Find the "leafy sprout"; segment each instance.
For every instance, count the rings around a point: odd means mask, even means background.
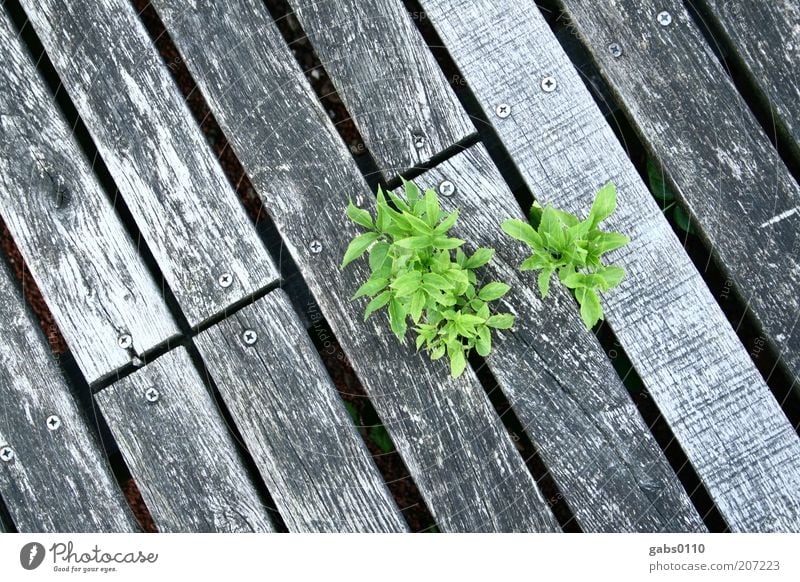
[[[557,273],[559,280],[573,292],[579,304],[582,318],[587,328],[592,328],[603,316],[598,293],[607,291],[620,284],[625,275],[624,269],[618,266],[605,266],[601,260],[602,254],[626,245],[631,239],[619,233],[601,231],[597,226],[616,210],[616,188],[613,183],[608,183],[599,190],[587,218],[581,222],[576,215],[556,209],[549,205],[543,208],[535,202],[529,213],[530,223],[515,219],[506,220],[501,227],[510,236],[527,244],[534,253],[519,266],[521,271],[538,271],[537,284],[543,299],[548,295],[552,274]]]
[[[509,329],[516,319],[510,314],[493,314],[488,304],[502,297],[511,289],[507,284],[495,281],[479,287],[475,270],[487,264],[494,255],[494,249],[480,248],[468,256],[461,248],[465,241],[447,235],[458,218],[458,210],[448,213],[442,212],[436,190],[428,189],[423,195],[414,183],[404,180],[404,197],[378,190],[376,216],[355,206],[351,201],[347,208],[347,217],[368,231],[353,239],[346,250],[341,268],[368,253],[371,275],[356,292],[353,298],[370,297],[365,310],[365,319],[380,309],[387,309],[391,329],[401,343],[405,340],[410,322],[416,337],[416,350],[424,349],[434,361],[448,355],[452,377],[458,377],[465,371],[469,351],[475,349],[482,357],[490,354],[492,343],[491,329]]]

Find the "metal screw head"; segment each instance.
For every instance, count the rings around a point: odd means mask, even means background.
[[[614,58],[618,58],[622,56],[623,50],[621,46],[617,43],[610,43],[608,46],[608,51]]]
[[[249,346],[253,345],[257,342],[258,336],[254,330],[250,329],[246,329],[242,334],[242,339],[245,344]]]
[[[441,195],[446,196],[452,196],[455,191],[455,187],[454,183],[448,180],[443,180],[438,187],[438,191]]]
[[[118,346],[123,349],[128,349],[132,347],[132,336],[126,333],[122,334],[118,337]]]
[[[557,86],[557,82],[555,78],[551,76],[547,76],[541,79],[540,86],[543,92],[549,93],[555,90]]]
[[[227,288],[231,286],[233,282],[233,277],[231,273],[226,273],[221,274],[218,279],[218,284],[223,288]]]
[[[145,392],[145,398],[148,402],[153,403],[157,402],[160,397],[160,393],[155,387],[149,387]]]
[[[425,146],[426,142],[426,138],[424,135],[420,134],[414,134],[413,137],[413,143],[416,149],[421,149]]]
[[[15,457],[15,453],[13,449],[9,446],[4,446],[0,448],[0,460],[5,461],[3,462],[8,462],[12,461]]]
[[[510,116],[512,110],[511,106],[505,103],[501,103],[496,106],[495,112],[498,117],[504,119]]]
[[[322,250],[323,247],[321,242],[319,240],[315,239],[310,242],[309,247],[310,251],[314,254],[319,254]]]
[[[59,429],[61,425],[61,419],[56,415],[50,415],[46,420],[46,426],[50,431],[54,431]]]
[[[663,11],[657,14],[657,18],[658,22],[663,26],[669,26],[672,22],[672,18],[671,14],[667,11]]]

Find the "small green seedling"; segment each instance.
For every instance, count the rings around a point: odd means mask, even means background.
[[[553,273],[557,273],[560,281],[573,292],[579,304],[582,318],[587,328],[592,328],[604,315],[597,295],[619,285],[626,273],[620,266],[605,266],[600,259],[603,254],[626,245],[630,240],[627,236],[617,233],[600,231],[598,224],[610,216],[616,208],[616,189],[613,183],[608,183],[598,191],[588,216],[585,220],[581,221],[573,214],[556,209],[549,205],[543,208],[535,202],[530,211],[530,223],[514,219],[506,220],[501,226],[509,236],[526,243],[534,253],[519,266],[522,271],[539,271],[537,282],[542,298],[546,298]]]
[[[436,190],[430,189],[422,195],[415,184],[403,180],[405,198],[388,192],[388,201],[382,189],[378,189],[376,217],[349,202],[346,216],[369,231],[351,240],[343,259],[342,268],[368,252],[371,275],[352,298],[371,297],[365,311],[365,319],[381,308],[387,308],[391,329],[400,342],[404,342],[410,317],[415,334],[417,351],[424,348],[433,360],[449,356],[451,376],[458,377],[465,371],[468,353],[474,348],[481,356],[488,356],[492,346],[491,329],[508,329],[514,324],[514,316],[510,314],[492,314],[488,303],[504,296],[510,287],[502,282],[491,282],[479,288],[475,271],[489,262],[495,253],[493,249],[479,248],[470,257],[460,249],[465,241],[447,236],[458,217],[458,209],[448,214],[441,210]]]

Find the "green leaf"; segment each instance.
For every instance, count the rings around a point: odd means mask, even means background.
[[[465,241],[455,238],[450,238],[446,236],[442,235],[438,235],[433,237],[433,247],[444,250],[448,250],[456,248],[464,244]]]
[[[458,217],[458,210],[456,210],[446,216],[434,229],[434,234],[446,234],[452,227],[455,223]]]
[[[451,352],[450,353],[450,367],[451,375],[454,379],[460,377],[466,369],[466,358],[463,349],[459,347],[459,348]]]
[[[418,323],[422,315],[422,312],[426,302],[427,298],[426,294],[422,290],[415,292],[411,299],[410,309],[410,314],[412,319],[414,323]]]
[[[593,243],[596,245],[597,251],[600,254],[611,251],[626,245],[630,242],[629,237],[619,233],[608,233],[599,231],[595,231]]]
[[[502,297],[510,290],[510,286],[504,283],[498,282],[491,282],[481,288],[478,294],[479,298],[484,301],[491,301],[496,300]]]
[[[475,347],[478,354],[483,357],[488,356],[491,351],[492,342],[490,328],[483,326],[478,329],[478,335]]]
[[[501,225],[502,230],[513,238],[521,241],[533,248],[542,248],[543,242],[540,235],[535,231],[531,225],[517,219],[509,219],[504,221]]]
[[[486,321],[486,325],[493,328],[500,329],[508,329],[513,326],[515,321],[515,317],[511,314],[498,314],[491,317]]]
[[[405,179],[401,178],[403,185],[406,198],[410,206],[413,206],[420,197],[420,192],[418,187],[411,181],[406,181]]]
[[[393,295],[391,291],[385,291],[377,296],[369,302],[365,310],[364,319],[366,321],[372,313],[385,306],[392,299]]]
[[[391,246],[388,242],[376,242],[369,251],[369,262],[370,268],[373,272],[382,268],[386,262]]]
[[[349,263],[363,255],[372,243],[376,241],[381,235],[377,233],[371,232],[360,235],[352,240],[346,251],[340,268],[346,267]]]
[[[362,285],[356,292],[352,299],[356,299],[365,295],[372,296],[383,290],[388,285],[389,281],[387,278],[370,278],[367,282]]]
[[[575,290],[575,295],[580,305],[581,316],[587,328],[592,329],[603,316],[603,312],[596,292],[592,289],[581,287]]]
[[[404,340],[407,329],[407,325],[406,321],[407,313],[405,309],[400,302],[393,298],[389,303],[389,312],[391,329],[401,342]]]
[[[423,283],[432,287],[435,289],[445,291],[453,288],[453,284],[444,277],[440,275],[433,273],[427,273],[422,276]]]
[[[429,236],[414,236],[395,241],[395,245],[402,248],[413,250],[425,249],[432,246],[432,238]]]
[[[560,250],[564,247],[565,241],[564,228],[557,212],[552,206],[548,205],[544,209],[538,231],[544,240],[548,242],[551,247]]]
[[[433,189],[429,189],[425,195],[425,216],[427,224],[431,227],[433,227],[438,223],[440,212],[440,207],[437,195]]]
[[[610,181],[600,189],[596,195],[589,214],[589,218],[593,228],[613,213],[616,208],[616,203],[617,193],[615,185]]]
[[[679,205],[675,205],[673,208],[673,218],[678,227],[683,231],[689,234],[696,234],[690,217],[686,211]]]
[[[470,269],[475,269],[486,265],[493,257],[495,253],[495,250],[490,248],[478,248],[465,262],[464,267]]]
[[[350,402],[344,401],[344,405],[354,424],[358,426],[360,423],[360,416],[358,411],[354,405]]]
[[[370,427],[369,434],[369,438],[382,452],[387,453],[393,451],[394,448],[390,437],[384,426],[380,425]]]
[[[672,202],[675,198],[674,194],[667,185],[664,179],[664,172],[648,157],[646,166],[649,185],[653,195],[658,199],[664,202]]]
[[[536,201],[534,201],[529,211],[529,220],[532,227],[536,230],[539,228],[543,211],[543,209],[540,204]]]
[[[375,228],[373,224],[371,214],[367,211],[359,208],[353,204],[352,200],[350,200],[346,212],[347,216],[354,222],[371,230]]]
[[[623,268],[618,266],[608,266],[597,271],[596,276],[602,280],[601,288],[604,292],[619,285],[625,276],[625,272]]]
[[[552,268],[544,268],[539,274],[537,278],[537,284],[542,298],[546,298],[549,292],[550,280],[553,272]]]

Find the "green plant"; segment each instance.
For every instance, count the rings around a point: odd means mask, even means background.
[[[353,239],[346,250],[342,263],[342,268],[368,252],[371,275],[352,298],[371,297],[365,309],[365,319],[379,309],[387,308],[391,328],[399,341],[404,342],[410,320],[416,334],[416,350],[425,349],[433,361],[448,355],[452,377],[459,377],[466,368],[467,355],[473,348],[482,356],[488,356],[492,346],[491,329],[508,329],[515,323],[513,314],[491,314],[489,303],[504,296],[510,288],[505,283],[491,282],[479,288],[475,271],[489,262],[494,254],[494,249],[480,248],[469,256],[460,249],[464,241],[447,235],[458,218],[458,209],[448,214],[442,211],[435,190],[431,189],[422,194],[414,183],[403,180],[405,198],[388,192],[388,200],[382,189],[378,189],[376,217],[349,202],[346,216],[369,231]]]
[[[626,273],[620,266],[605,266],[600,259],[604,253],[625,246],[631,240],[626,236],[618,233],[601,231],[597,225],[611,215],[616,207],[616,189],[613,183],[608,183],[598,191],[588,216],[583,222],[576,215],[556,209],[549,205],[543,208],[535,202],[529,213],[530,223],[515,219],[506,220],[501,227],[510,236],[525,243],[533,250],[533,254],[519,266],[522,271],[539,271],[537,282],[542,298],[546,298],[553,273],[557,273],[559,280],[572,291],[580,305],[582,319],[589,329],[604,317],[598,294],[619,285]]]

